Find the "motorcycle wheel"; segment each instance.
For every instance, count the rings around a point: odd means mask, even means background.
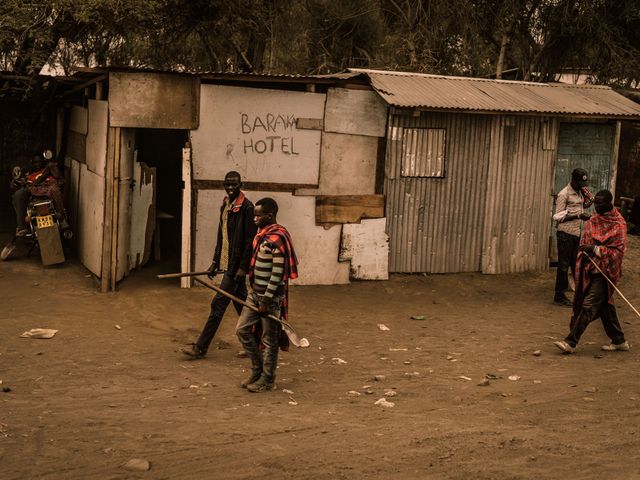
[[[16,244],[12,242],[11,242],[4,247],[0,253],[0,258],[2,261],[6,261],[11,255],[15,249],[16,248]]]

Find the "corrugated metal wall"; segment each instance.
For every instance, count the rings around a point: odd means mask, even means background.
[[[609,188],[611,158],[614,140],[615,126],[610,124],[566,123],[561,123],[558,136],[558,150],[554,193],[557,193],[568,184],[571,178],[571,172],[576,168],[584,168],[589,174],[589,182],[590,190],[595,193],[600,190]]]
[[[552,201],[551,193],[558,124],[557,120],[544,117],[470,115],[466,114],[424,112],[419,116],[391,115],[388,123],[385,189],[388,232],[390,236],[390,271],[439,273],[477,271],[500,273],[547,269]],[[444,178],[402,177],[402,141],[408,128],[446,128]]]
[[[436,273],[476,271],[480,270],[483,224],[491,128],[491,116],[423,112],[419,117],[391,115],[388,124],[385,181],[387,224],[391,247],[389,272],[425,272]],[[401,175],[403,150],[402,145],[406,130],[415,128],[446,129],[444,169],[444,178],[406,177]]]
[[[507,273],[534,270],[544,270],[548,268],[548,253],[553,199],[551,193],[553,182],[557,140],[558,120],[552,118],[516,116],[496,116],[493,122],[491,133],[491,158],[487,182],[488,190],[486,208],[487,214],[484,223],[482,273]]]

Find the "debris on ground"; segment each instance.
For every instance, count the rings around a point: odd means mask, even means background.
[[[476,385],[481,386],[486,386],[490,385],[490,380],[488,378],[484,378],[481,382]]]
[[[540,350],[536,350],[534,351],[533,351],[532,355],[538,357],[541,355],[541,351]]]
[[[356,390],[351,390],[346,393],[347,396],[352,397],[359,397],[361,395],[360,392],[354,391]]]
[[[426,319],[425,315],[414,315],[410,317],[410,319],[415,320],[424,320]]]
[[[509,380],[514,381],[518,381],[521,377],[518,375],[510,375],[508,378]]]
[[[596,393],[598,391],[597,387],[589,387],[585,389],[584,388],[584,392],[589,393]]]
[[[382,324],[379,324],[377,325],[379,330],[384,331],[388,331],[390,330],[386,325]]]
[[[332,363],[337,364],[347,364],[347,361],[344,360],[338,357],[333,357],[332,359]]]
[[[397,391],[393,390],[388,390],[384,392],[385,397],[392,397],[397,395],[398,394]]]
[[[470,381],[473,379],[471,378],[470,377],[461,375],[461,376],[457,377],[463,380]]]
[[[48,329],[39,328],[35,328],[21,334],[20,337],[25,338],[48,339],[52,338],[60,330]]]
[[[134,458],[126,462],[122,467],[126,469],[132,471],[146,471],[150,470],[150,464],[147,460]]]
[[[282,392],[286,394],[292,395],[294,392],[288,389],[283,389]]]
[[[117,324],[113,326],[115,327],[114,328],[118,330],[121,330],[121,326]]]
[[[387,401],[386,398],[383,397],[374,402],[374,405],[378,405],[387,408],[392,408],[396,405],[394,404],[396,403]]]
[[[289,396],[289,400],[288,404],[292,406],[297,406],[298,404],[298,403],[293,397]]]
[[[386,380],[386,375],[376,375],[373,377],[375,381],[380,382]]]

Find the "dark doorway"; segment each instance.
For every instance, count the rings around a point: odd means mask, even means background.
[[[151,261],[156,264],[160,263],[169,271],[179,271],[181,250],[182,196],[183,187],[182,174],[182,150],[188,140],[188,131],[182,130],[156,129],[136,129],[136,147],[138,151],[137,160],[156,169],[156,231],[153,237],[153,243]]]

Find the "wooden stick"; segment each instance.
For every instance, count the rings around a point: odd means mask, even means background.
[[[156,277],[162,279],[179,278],[196,276],[200,276],[209,274],[208,270],[203,272],[192,272],[180,273],[160,274]]]
[[[615,290],[629,306],[640,318],[640,312],[633,306],[616,286],[608,277],[599,267],[596,263],[591,257],[587,255],[587,256],[591,262],[596,268],[604,277],[611,285]]]
[[[305,348],[310,345],[309,341],[305,338],[301,338],[290,324],[286,321],[271,314],[266,315],[262,312],[261,315],[265,315],[268,318],[281,324],[288,338],[294,346]],[[217,286],[205,282],[199,278],[195,277],[194,280],[198,283],[219,293],[229,298],[233,301],[242,305],[252,310],[257,313],[260,313],[257,307],[229,293]]]
[[[195,277],[207,275],[211,272],[206,271],[204,272],[193,272],[179,273],[163,274],[157,275],[158,278],[163,279],[190,277],[194,277],[195,281],[210,289],[215,291],[220,294],[229,298],[233,301],[246,307],[258,313],[260,313],[257,307],[237,297],[214,285],[208,283]],[[281,324],[291,343],[295,346],[305,348],[310,345],[309,341],[305,338],[301,338],[289,323],[284,320],[273,315],[269,314],[267,317]]]

